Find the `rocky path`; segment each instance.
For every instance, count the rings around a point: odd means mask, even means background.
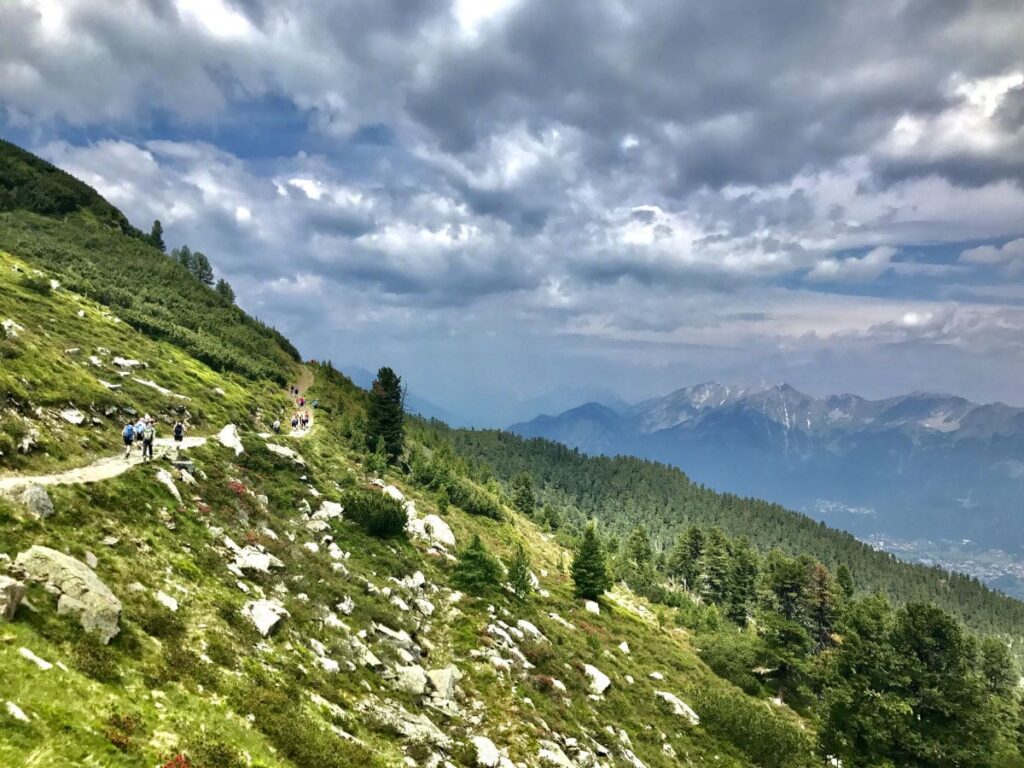
[[[303,365],[296,382],[296,386],[298,390],[299,396],[304,396],[308,388],[313,385],[314,377],[312,370],[307,366]],[[315,419],[315,409],[307,402],[301,410],[308,411],[310,418],[308,427],[305,429],[300,428],[294,429],[289,432],[289,436],[294,437],[305,437],[309,435],[312,430]],[[295,409],[299,410],[297,404]]]
[[[117,477],[133,467],[143,463],[141,457],[134,453],[126,459],[123,454],[100,459],[89,465],[56,473],[40,475],[16,475],[0,477],[0,493],[9,491],[32,484],[44,486],[82,484],[100,481]],[[173,452],[174,442],[171,438],[157,438],[154,443],[154,459],[162,458]],[[181,446],[183,450],[204,445],[208,439],[204,437],[185,437]]]

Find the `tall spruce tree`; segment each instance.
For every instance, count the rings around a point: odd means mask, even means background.
[[[508,582],[513,593],[520,599],[524,599],[532,593],[533,589],[530,568],[530,560],[522,543],[518,542],[508,569]]]
[[[232,288],[228,282],[222,278],[217,281],[217,282],[214,290],[228,302],[234,303],[236,297]]]
[[[163,229],[160,220],[154,220],[148,239],[151,245],[158,249],[162,252],[166,252],[166,246],[163,237]]]
[[[198,280],[208,287],[214,286],[214,272],[208,258],[202,252],[196,251],[192,253],[191,262],[191,270]]]
[[[497,559],[487,550],[479,535],[475,534],[469,545],[458,553],[458,561],[452,573],[452,579],[456,586],[465,591],[475,595],[483,595],[491,591],[499,585],[501,577],[501,566]]]
[[[534,512],[536,501],[532,484],[529,474],[525,472],[521,472],[512,480],[512,503],[516,510],[525,515],[532,516]]]
[[[571,570],[576,596],[586,599],[598,599],[612,584],[608,573],[604,550],[596,530],[595,524],[591,522],[585,527],[576,550]]]
[[[377,445],[378,439],[382,440],[389,461],[393,463],[401,456],[404,442],[404,417],[403,396],[400,377],[389,367],[381,367],[372,385],[370,395],[370,406],[368,412],[367,437],[368,447],[372,449]]]

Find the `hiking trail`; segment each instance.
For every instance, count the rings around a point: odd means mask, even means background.
[[[121,454],[100,459],[88,465],[59,472],[39,475],[15,475],[0,477],[0,493],[7,492],[32,484],[45,486],[83,484],[114,478],[134,467],[144,463],[139,455],[133,454],[126,458]],[[175,444],[172,438],[157,438],[154,442],[154,461],[168,456]],[[204,437],[185,437],[181,444],[183,450],[204,445],[208,439]]]

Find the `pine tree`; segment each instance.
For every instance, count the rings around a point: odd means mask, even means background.
[[[597,599],[612,585],[608,574],[604,551],[598,536],[595,526],[592,522],[585,527],[574,556],[571,571],[577,597],[588,599]]]
[[[493,555],[487,550],[478,534],[475,534],[470,544],[459,553],[457,563],[452,573],[452,579],[456,586],[465,591],[478,596],[488,593],[501,583],[501,565]]]
[[[626,543],[626,557],[634,563],[639,568],[644,568],[650,565],[653,557],[653,551],[650,540],[646,531],[642,526],[637,526],[632,531]]]
[[[151,245],[158,249],[162,252],[166,252],[166,246],[163,237],[163,230],[161,222],[158,220],[154,220],[148,239]]]
[[[670,576],[681,581],[691,590],[696,590],[700,574],[699,565],[704,546],[704,535],[700,528],[692,525],[686,532],[678,537],[669,557],[668,570]]]
[[[703,574],[703,578],[700,590],[702,597],[715,604],[720,605],[726,603],[729,593],[730,558],[728,542],[721,529],[714,527],[708,534],[700,564],[700,569]]]
[[[512,482],[512,503],[516,510],[525,515],[532,516],[535,509],[535,496],[530,477],[526,472],[522,472],[515,477]]]
[[[815,641],[817,647],[821,649],[831,645],[833,630],[836,618],[838,601],[837,587],[827,568],[822,563],[815,563],[812,567],[806,596],[808,623],[807,627]]]
[[[179,248],[173,250],[171,256],[174,258],[191,273],[193,272],[192,259],[192,250],[186,245],[184,245]]]
[[[227,301],[231,303],[234,303],[236,297],[232,288],[228,282],[222,278],[217,281],[215,288],[215,291]]]
[[[192,252],[191,263],[191,272],[205,285],[211,288],[214,284],[214,273],[211,265],[207,257],[199,251]]]
[[[522,600],[534,591],[530,569],[530,561],[523,544],[518,542],[514,554],[508,569],[508,581],[513,593]]]
[[[727,582],[726,613],[731,620],[741,625],[746,623],[750,605],[754,597],[759,568],[757,555],[750,543],[744,536],[732,542]]]
[[[843,594],[847,600],[851,600],[854,596],[855,592],[855,584],[852,573],[848,566],[844,562],[838,566],[836,573],[836,580]]]
[[[400,378],[390,367],[381,367],[370,391],[370,405],[368,413],[367,438],[370,447],[375,446],[378,439],[382,439],[390,462],[396,461],[403,451],[404,433],[404,420],[403,397]]]

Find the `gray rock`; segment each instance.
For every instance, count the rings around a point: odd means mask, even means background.
[[[425,694],[428,684],[428,677],[426,671],[419,665],[397,666],[390,675],[392,686],[396,689],[414,696],[421,696]]]
[[[19,496],[20,503],[25,506],[28,512],[37,518],[44,519],[50,517],[54,512],[54,507],[51,499],[44,487],[38,484],[30,484],[23,490]]]
[[[59,614],[75,615],[84,629],[97,635],[105,645],[118,634],[122,603],[88,566],[70,556],[49,548],[36,545],[17,555],[16,563],[30,579],[44,583],[51,589],[59,593],[57,609]]]
[[[586,674],[590,679],[590,689],[593,694],[602,696],[611,685],[611,681],[608,676],[592,665],[588,664],[584,664],[584,670]]]
[[[501,761],[501,754],[491,739],[484,736],[473,736],[471,740],[475,749],[475,765],[481,768],[498,768]]]
[[[85,415],[75,408],[67,408],[60,411],[59,414],[62,419],[71,424],[77,426],[82,424],[85,420]]]
[[[396,703],[371,699],[367,699],[359,703],[357,709],[370,721],[379,727],[394,731],[404,740],[415,743],[428,745],[447,750],[451,743],[449,737],[445,734],[424,715],[410,713]]]
[[[451,664],[450,666],[438,669],[429,670],[426,674],[433,689],[433,697],[441,701],[454,701],[456,696],[457,684],[463,675],[458,668]]]
[[[284,617],[289,616],[288,612],[278,600],[256,600],[247,602],[243,607],[242,612],[254,625],[262,636],[266,637],[272,632]]]
[[[0,620],[12,620],[17,609],[25,593],[25,587],[21,582],[6,576],[0,576]]]

